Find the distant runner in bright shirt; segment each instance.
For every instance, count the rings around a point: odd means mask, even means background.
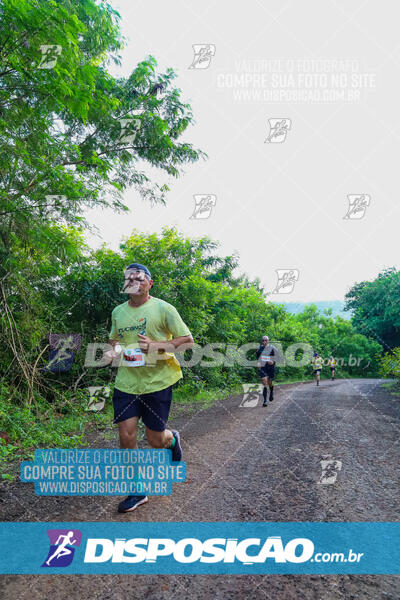
[[[316,385],[319,386],[320,380],[320,375],[323,364],[323,360],[315,351],[314,356],[312,362],[314,373],[316,376]]]
[[[137,448],[137,437],[138,421],[140,417],[145,425],[147,441],[154,448],[172,448],[172,461],[180,461],[182,456],[179,432],[166,429],[172,398],[172,385],[182,378],[182,370],[173,352],[184,350],[193,346],[193,337],[174,306],[167,302],[149,295],[149,291],[154,283],[147,267],[138,263],[133,263],[125,269],[125,283],[123,291],[129,294],[129,300],[117,306],[112,312],[112,326],[110,334],[110,342],[114,350],[107,353],[110,360],[119,359],[119,364],[113,397],[114,413],[114,422],[119,424],[120,448]],[[134,496],[130,495],[118,505],[118,512],[129,512],[148,501],[147,496]]]
[[[335,377],[335,371],[337,364],[337,362],[335,358],[331,355],[329,360],[328,363],[329,368],[330,366],[331,374],[331,380],[334,381]]]

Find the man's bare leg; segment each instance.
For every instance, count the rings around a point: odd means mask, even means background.
[[[146,433],[147,439],[150,445],[154,448],[161,449],[166,448],[171,449],[172,453],[172,461],[177,462],[182,461],[182,450],[180,442],[180,436],[178,431],[173,431],[166,429],[162,431],[158,431],[152,430],[146,427]]]
[[[120,446],[121,449],[138,449],[137,443],[138,417],[132,417],[122,422],[118,423],[119,428]],[[129,512],[144,503],[148,502],[148,497],[140,494],[130,495],[123,501],[119,504],[118,511],[121,512]],[[129,503],[129,498],[134,498],[134,503]]]
[[[161,449],[166,448],[170,448],[172,443],[173,438],[173,434],[171,430],[167,429],[163,431],[155,431],[150,429],[146,427],[146,436],[149,443],[153,448]]]
[[[120,448],[123,449],[134,449],[138,448],[137,443],[138,419],[139,417],[135,416],[118,423],[119,428]]]

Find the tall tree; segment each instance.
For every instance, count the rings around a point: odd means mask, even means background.
[[[144,161],[177,178],[184,163],[198,160],[204,154],[187,143],[177,141],[193,119],[191,108],[181,100],[181,91],[172,85],[175,74],[171,68],[164,73],[156,72],[156,60],[151,56],[139,64],[128,78],[113,78],[107,71],[108,62],[119,63],[118,51],[123,47],[118,25],[119,14],[106,3],[93,0],[1,0],[0,5],[0,214],[2,218],[0,233],[3,259],[7,259],[15,237],[38,242],[40,238],[51,241],[51,234],[45,227],[55,222],[76,224],[82,222],[84,207],[96,205],[108,205],[124,211],[121,192],[128,186],[134,186],[147,200],[164,202],[168,186],[151,182],[138,161]]]
[[[389,352],[395,347],[400,346],[400,272],[393,268],[389,268],[380,273],[374,281],[366,281],[355,284],[346,295],[346,308],[354,311],[352,321],[356,329],[365,336],[372,337],[383,346],[384,351]]]

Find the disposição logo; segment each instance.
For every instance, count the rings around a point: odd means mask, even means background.
[[[47,531],[50,542],[50,546],[48,554],[44,562],[41,566],[44,567],[67,567],[72,563],[74,556],[75,548],[80,546],[82,538],[82,533],[80,530],[72,529],[52,529]]]

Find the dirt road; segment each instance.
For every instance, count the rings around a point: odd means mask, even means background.
[[[172,497],[152,497],[148,503],[131,514],[120,515],[114,510],[118,499],[111,497],[90,498],[38,497],[33,494],[33,484],[3,484],[0,507],[0,521],[343,521],[396,521],[400,520],[399,495],[400,434],[400,400],[381,387],[381,380],[338,380],[334,382],[324,381],[318,388],[312,383],[283,386],[277,389],[274,402],[267,407],[240,407],[241,396],[234,396],[210,408],[177,418],[170,424],[180,430],[188,478],[185,483],[175,484]],[[28,600],[88,598],[110,600],[145,598],[151,600],[224,598],[331,600],[335,599],[396,600],[400,597],[400,576],[305,576],[276,575],[270,576],[205,576],[64,575],[2,576],[0,598]],[[114,440],[97,440],[96,447],[117,447],[116,435]],[[332,472],[322,471],[321,463],[325,461],[339,461]],[[333,476],[334,483],[324,484],[329,476]]]

